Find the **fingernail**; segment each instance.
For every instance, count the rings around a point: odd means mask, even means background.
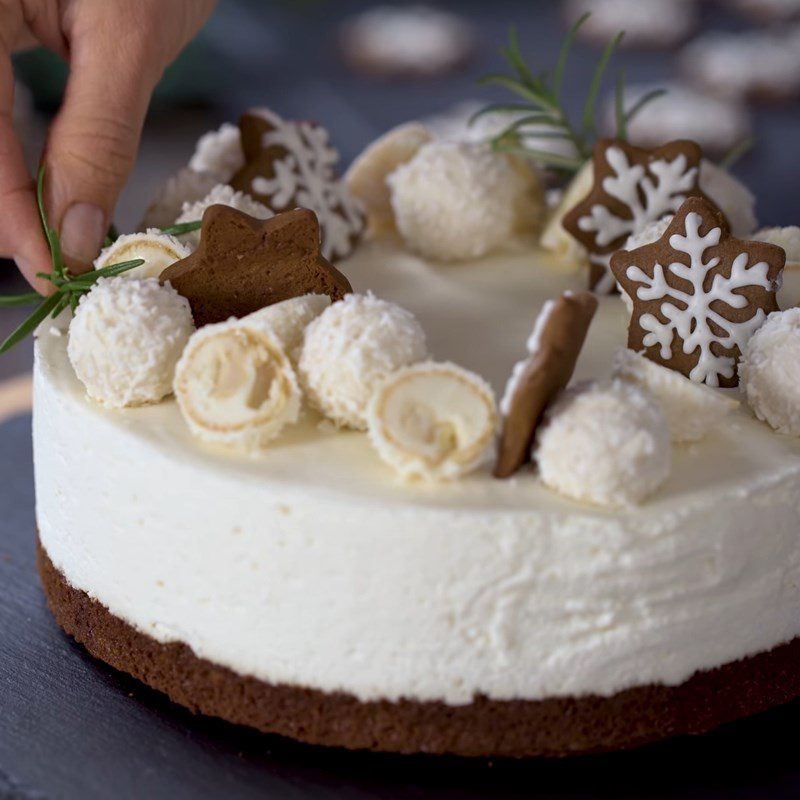
[[[105,236],[105,214],[99,207],[86,203],[75,203],[68,208],[62,219],[60,234],[61,247],[64,254],[72,259],[86,263],[90,263],[95,259],[99,252]]]

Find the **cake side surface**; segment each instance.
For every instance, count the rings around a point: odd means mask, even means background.
[[[593,696],[497,701],[479,695],[466,705],[452,706],[436,701],[364,701],[345,693],[329,693],[305,687],[265,683],[197,657],[187,645],[178,642],[162,643],[128,625],[82,591],[70,585],[39,544],[36,555],[48,602],[59,625],[95,656],[146,683],[196,713],[204,713],[270,733],[285,735],[311,744],[394,752],[503,757],[566,756],[636,747],[668,736],[703,733],[734,719],[749,716],[800,695],[800,674],[795,667],[800,653],[800,638],[770,650],[708,671],[698,672],[679,686],[649,685],[626,690],[609,697]]]
[[[172,400],[153,407],[108,411],[87,402],[66,358],[64,339],[44,331],[37,342],[34,419],[38,525],[43,546],[65,580],[140,634],[166,646],[185,644],[197,657],[264,683],[349,695],[361,702],[406,701],[470,708],[476,695],[498,703],[584,696],[607,697],[647,684],[681,685],[693,675],[768,650],[800,636],[800,448],[739,411],[706,440],[676,452],[673,475],[643,507],[613,512],[564,500],[543,488],[531,470],[503,483],[479,472],[456,484],[430,488],[401,484],[376,460],[363,433],[326,433],[312,414],[258,460],[234,456],[190,440]],[[579,285],[582,277],[531,250],[463,265],[434,266],[383,242],[364,247],[341,267],[358,291],[369,290],[407,306],[424,322],[434,354],[476,369],[500,390],[533,318],[548,298]],[[577,369],[579,379],[606,370],[624,333],[625,312],[618,298],[604,298]],[[94,488],[88,495],[71,490],[86,484]]]

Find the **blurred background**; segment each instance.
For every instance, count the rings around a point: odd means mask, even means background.
[[[613,134],[611,102],[617,73],[624,68],[629,101],[653,86],[666,86],[670,91],[646,110],[631,131],[633,141],[685,136],[700,140],[707,152],[717,159],[751,135],[755,142],[732,169],[757,195],[759,219],[764,226],[800,223],[800,103],[800,0],[468,0],[386,4],[353,0],[222,0],[209,25],[165,75],[153,101],[136,168],[119,202],[116,221],[121,232],[134,229],[153,195],[170,174],[187,163],[198,136],[252,105],[267,104],[285,117],[315,119],[329,128],[345,166],[370,141],[395,124],[417,117],[431,122],[443,135],[478,137],[493,133],[493,120],[468,131],[465,120],[481,103],[515,100],[503,88],[478,86],[479,77],[508,69],[500,52],[512,25],[517,28],[523,55],[535,73],[552,67],[567,29],[584,10],[593,11],[571,56],[564,88],[564,104],[577,117],[604,44],[621,28],[627,29],[623,45],[613,58],[600,93],[597,116],[600,129]],[[67,66],[45,51],[31,51],[16,57],[18,129],[22,131],[32,168],[39,158],[49,118],[58,110]],[[31,348],[28,341],[0,360],[0,377],[27,369]],[[0,294],[23,287],[12,265],[5,261],[0,269]],[[0,334],[6,334],[24,313],[5,309],[0,317]]]

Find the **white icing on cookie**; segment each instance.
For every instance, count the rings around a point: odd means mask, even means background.
[[[747,321],[731,321],[715,308],[721,302],[734,309],[743,309],[749,304],[748,298],[735,291],[752,285],[774,292],[775,286],[768,276],[769,265],[764,262],[749,264],[748,252],[741,252],[733,261],[728,278],[718,273],[714,278],[710,290],[706,291],[706,278],[720,263],[719,257],[706,258],[706,251],[720,243],[723,231],[718,227],[711,228],[704,236],[699,232],[704,220],[699,213],[692,212],[685,217],[685,235],[673,234],[668,242],[675,251],[689,255],[690,265],[675,261],[666,266],[656,263],[652,278],[636,265],[629,266],[626,271],[627,278],[637,283],[636,296],[643,301],[665,299],[659,309],[666,322],[647,312],[639,318],[639,324],[646,332],[643,341],[645,347],[659,346],[661,359],[672,360],[672,342],[677,336],[682,342],[682,351],[688,355],[700,348],[699,360],[688,376],[692,380],[718,387],[720,377],[729,378],[734,374],[735,360],[732,356],[715,354],[712,345],[743,350],[749,339],[767,317],[760,307]],[[692,285],[692,292],[676,288],[668,281],[672,275]]]
[[[363,228],[364,218],[361,204],[336,177],[334,169],[339,159],[338,152],[330,146],[328,131],[323,127],[307,122],[288,122],[266,109],[260,109],[256,112],[272,125],[273,129],[263,134],[262,148],[279,147],[288,151],[285,156],[274,161],[274,177],[258,176],[251,181],[252,194],[269,198],[269,205],[274,209],[283,209],[295,206],[309,208],[318,215],[322,237],[322,252],[327,259],[345,258],[351,251],[353,241]]]
[[[606,205],[599,203],[592,206],[589,214],[579,218],[578,226],[582,231],[595,232],[597,245],[605,247],[620,237],[636,235],[650,223],[656,221],[666,214],[674,214],[697,182],[697,167],[688,167],[686,156],[681,154],[672,160],[657,159],[644,166],[636,164],[631,165],[622,149],[612,145],[605,149],[605,158],[616,174],[605,178],[602,185],[605,192],[625,205],[629,211],[629,217],[617,217]],[[605,273],[594,289],[599,293],[609,293],[616,283],[609,269],[610,254],[590,254],[590,261],[604,268]]]

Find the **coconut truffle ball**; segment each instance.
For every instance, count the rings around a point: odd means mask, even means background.
[[[189,302],[169,285],[161,285],[157,279],[127,279],[119,278],[99,279],[90,292],[82,298],[69,329],[68,355],[77,375],[91,398],[104,405],[115,408],[155,403],[171,393],[175,367],[194,328]]]
[[[175,219],[175,224],[179,224],[201,220],[206,209],[213,205],[222,205],[229,206],[258,219],[267,219],[274,216],[273,212],[265,206],[252,198],[244,192],[238,191],[227,185],[219,184],[212,189],[204,198],[196,202],[184,204],[180,215]],[[197,230],[181,235],[180,239],[188,245],[193,251],[200,243],[201,231]]]
[[[635,505],[654,492],[669,476],[671,461],[670,433],[663,411],[655,399],[634,385],[618,380],[594,383],[563,394],[547,413],[545,424],[539,428],[535,455],[543,482],[552,489],[576,500],[614,507]]]
[[[197,172],[204,172],[216,176],[219,182],[227,183],[232,177],[245,163],[244,153],[242,148],[240,131],[237,125],[229,123],[223,123],[219,129],[203,134],[196,143],[195,150],[189,162],[189,168]]]
[[[395,370],[422,361],[427,355],[425,334],[415,317],[400,306],[369,295],[350,294],[332,305],[307,326],[299,364],[300,381],[312,405],[339,425],[361,430],[367,429],[367,408],[372,395],[379,385]]]
[[[739,369],[740,385],[752,410],[759,419],[766,422],[778,432],[789,435],[800,436],[800,308],[792,308],[785,311],[771,313],[765,322],[750,339],[745,348]]]
[[[444,261],[477,258],[503,246],[516,234],[537,229],[544,206],[542,188],[535,170],[519,161],[493,151],[485,144],[434,141],[422,146],[414,157],[387,177],[398,230],[409,247],[426,257]]]

